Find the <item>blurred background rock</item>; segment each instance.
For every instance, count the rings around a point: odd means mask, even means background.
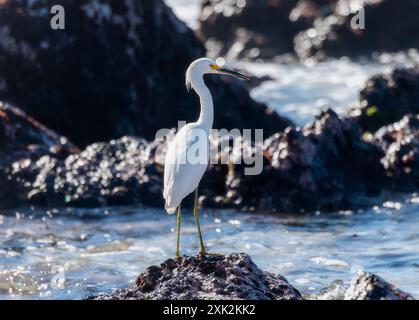
[[[134,134],[153,140],[156,130],[177,126],[177,120],[182,119],[189,121],[195,118],[198,113],[196,97],[187,93],[184,84],[184,72],[192,60],[205,55],[205,49],[189,29],[160,1],[127,1],[123,2],[95,1],[60,1],[66,11],[66,31],[55,31],[50,28],[49,8],[57,2],[49,1],[7,1],[0,6],[0,45],[3,51],[0,58],[1,80],[0,99],[18,106],[49,127],[58,131],[80,146],[100,140],[107,140],[129,134]],[[286,126],[288,122],[250,99],[246,90],[236,83],[225,84],[223,80],[209,79],[216,103],[224,107],[216,109],[215,126],[219,128],[264,128],[271,133]]]

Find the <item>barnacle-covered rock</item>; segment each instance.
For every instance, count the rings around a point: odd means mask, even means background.
[[[364,88],[360,93],[360,106],[350,111],[350,115],[354,117],[364,131],[374,132],[383,126],[399,121],[404,115],[411,114],[419,114],[419,67],[405,69],[396,69],[388,74],[377,75],[368,80]]]
[[[134,285],[126,289],[120,289],[110,293],[87,298],[89,299],[106,300],[123,300],[127,299],[134,300],[203,300],[208,299],[243,300],[303,300],[301,294],[280,275],[263,271],[254,263],[249,255],[242,253],[222,256],[184,256],[176,260],[172,259],[167,260],[159,266],[151,266],[143,273],[139,275]]]
[[[148,205],[159,206],[163,205],[161,194],[162,182],[162,169],[154,161],[153,144],[150,144],[143,139],[126,136],[120,139],[90,145],[80,153],[73,154],[62,160],[46,155],[33,162],[28,166],[22,166],[20,162],[12,164],[11,174],[13,178],[23,181],[28,193],[28,200],[39,202],[43,199],[43,204],[64,206],[93,207],[107,205],[124,205],[138,203]]]
[[[27,178],[31,178],[34,176],[18,177],[13,176],[12,171],[18,167],[30,168],[41,156],[50,157],[54,159],[63,159],[71,154],[79,152],[78,148],[64,137],[47,128],[39,122],[28,116],[21,110],[15,107],[0,102],[0,200],[0,206],[3,207],[7,206],[18,205],[25,201],[26,193],[23,186]],[[30,195],[34,200],[38,197],[35,191]]]
[[[279,133],[265,140],[263,152],[265,158],[263,171],[260,175],[252,176],[244,175],[242,171],[233,171],[227,182],[227,189],[232,198],[233,203],[239,207],[243,207],[290,212],[310,211],[317,210],[328,211],[344,209],[349,209],[360,206],[370,205],[368,198],[379,194],[384,181],[384,169],[380,163],[383,153],[381,149],[372,143],[363,140],[358,126],[350,119],[340,119],[333,110],[328,110],[317,117],[315,121],[302,129],[289,128],[283,133]]]
[[[407,115],[401,120],[386,127],[380,128],[374,137],[378,144],[381,145],[385,152],[385,156],[381,160],[388,174],[391,178],[391,183],[397,185],[397,188],[403,190],[414,190],[419,188],[419,115]]]
[[[353,279],[351,285],[348,289],[345,295],[345,300],[413,300],[413,297],[409,294],[399,289],[393,285],[387,282],[380,277],[374,274],[366,272],[359,272]]]

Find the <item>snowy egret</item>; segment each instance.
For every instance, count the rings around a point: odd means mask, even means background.
[[[207,58],[201,58],[191,63],[186,72],[186,85],[188,89],[193,88],[200,98],[201,109],[199,118],[196,122],[187,124],[179,130],[172,142],[169,145],[166,156],[164,174],[164,187],[163,196],[165,200],[165,209],[170,214],[174,214],[178,209],[177,226],[177,238],[176,257],[180,256],[179,250],[181,217],[181,202],[186,196],[195,191],[193,214],[194,214],[200,245],[200,254],[204,255],[208,254],[205,248],[202,237],[198,216],[198,185],[207,168],[209,159],[209,142],[208,138],[213,124],[213,102],[211,94],[204,81],[203,76],[206,74],[224,74],[248,80],[249,78],[242,74],[222,67],[212,60]]]

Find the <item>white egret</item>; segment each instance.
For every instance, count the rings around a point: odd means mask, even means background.
[[[179,130],[175,137],[169,145],[166,156],[164,174],[164,189],[163,194],[165,201],[165,209],[170,214],[174,214],[178,208],[177,227],[177,238],[176,257],[180,256],[179,250],[181,217],[181,202],[186,196],[195,191],[193,214],[194,214],[200,245],[200,254],[204,255],[208,254],[205,248],[202,237],[198,216],[198,185],[207,168],[209,159],[209,136],[213,123],[213,102],[211,94],[204,82],[203,76],[206,74],[225,74],[248,80],[249,78],[237,72],[226,69],[216,64],[213,60],[206,58],[202,58],[192,62],[186,72],[186,85],[188,89],[193,88],[200,98],[201,109],[199,118],[196,122],[187,124]]]

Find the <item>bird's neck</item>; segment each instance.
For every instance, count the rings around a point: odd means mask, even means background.
[[[212,127],[213,124],[214,114],[213,102],[211,94],[207,86],[206,86],[202,76],[193,77],[192,82],[193,87],[200,99],[201,110],[199,118],[197,124],[201,125],[209,131]]]

